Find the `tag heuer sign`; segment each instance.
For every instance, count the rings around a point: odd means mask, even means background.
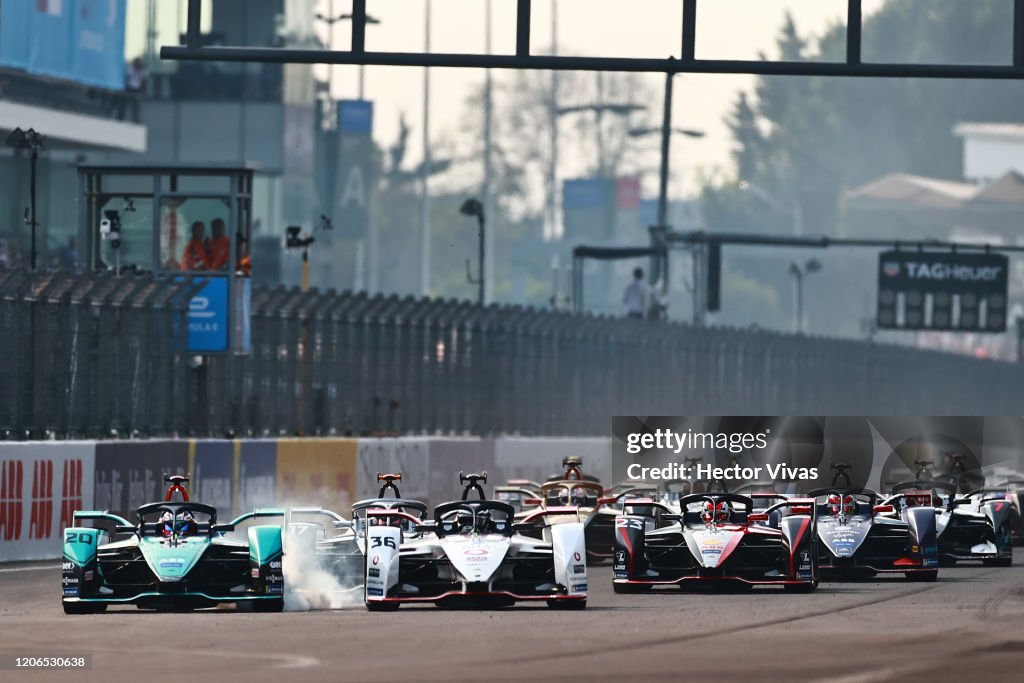
[[[890,251],[879,254],[877,327],[884,329],[966,331],[979,332],[1002,332],[1006,329],[1007,303],[1008,259],[1004,254],[898,251]]]

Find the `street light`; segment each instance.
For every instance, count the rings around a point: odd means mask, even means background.
[[[631,137],[638,138],[662,132],[661,128],[648,127],[631,128],[627,133]],[[678,127],[673,127],[670,132],[674,134],[678,134],[693,138],[701,138],[705,136],[705,132],[701,130]]]
[[[329,33],[329,48],[333,50],[333,32],[334,24],[340,21],[349,21],[354,19],[354,15],[350,13],[335,15],[333,11],[333,0],[332,0],[327,15],[316,13],[314,18],[327,24]],[[364,73],[365,65],[361,63],[358,68],[358,100],[364,100],[364,87],[365,77]],[[366,13],[365,21],[367,25],[372,25],[381,24],[380,20]],[[329,90],[330,92],[331,76],[334,73],[332,67],[329,67]]]
[[[471,274],[470,261],[466,258],[466,267],[467,281],[471,284],[478,284],[478,301],[482,307],[485,303],[485,292],[484,288],[485,276],[485,213],[483,205],[480,201],[474,198],[470,198],[465,200],[460,209],[460,214],[468,216],[474,216],[478,219],[479,231],[478,242],[479,276],[476,280]]]
[[[794,318],[794,332],[800,334],[805,332],[806,324],[803,307],[803,278],[807,275],[820,271],[823,265],[816,259],[808,259],[802,267],[796,262],[791,262],[789,269],[789,273],[793,276],[794,280],[795,311]]]
[[[30,207],[25,210],[24,223],[30,226],[31,234],[31,242],[30,259],[31,269],[35,271],[37,264],[37,231],[38,223],[36,209],[37,162],[39,153],[43,148],[45,138],[33,129],[23,130],[19,127],[14,129],[6,138],[6,144],[15,149],[30,150]]]

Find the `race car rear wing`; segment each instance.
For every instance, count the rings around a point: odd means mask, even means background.
[[[231,527],[237,525],[251,519],[278,517],[286,517],[286,510],[283,508],[257,508],[239,516],[230,522]]]
[[[294,507],[288,509],[287,516],[290,522],[291,517],[297,515],[315,515],[328,517],[333,520],[333,525],[337,528],[343,527],[348,528],[352,526],[352,523],[336,512],[319,507]]]
[[[558,506],[554,507],[549,507],[537,510],[530,513],[517,524],[530,525],[536,521],[548,516],[571,515],[576,515],[578,521],[582,521],[579,508],[575,506]]]
[[[106,511],[84,510],[86,511],[75,511],[73,514],[73,522],[96,520],[105,520],[113,522],[118,527],[130,527],[133,531],[135,527],[129,521],[119,516]]]
[[[815,498],[789,498],[767,508],[759,513],[752,513],[748,515],[747,522],[768,521],[770,513],[785,508],[789,508],[791,513],[796,514],[805,514],[814,516],[815,512]]]

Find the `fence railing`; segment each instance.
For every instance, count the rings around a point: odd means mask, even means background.
[[[6,438],[140,436],[418,433],[475,434],[607,434],[611,415],[734,414],[797,415],[1024,415],[1024,366],[888,345],[726,328],[695,328],[684,324],[579,315],[513,306],[480,306],[464,301],[282,289],[254,290],[251,354],[197,359],[176,344],[196,284],[142,276],[80,275],[0,269],[0,435]]]

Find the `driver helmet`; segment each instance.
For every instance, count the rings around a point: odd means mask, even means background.
[[[570,505],[571,498],[570,497],[570,490],[566,487],[562,486],[557,489],[557,501],[558,505],[562,506],[566,506]]]
[[[586,503],[587,490],[581,486],[577,486],[572,489],[570,501],[572,505],[580,506]]]
[[[855,514],[857,510],[857,504],[855,499],[853,495],[846,495],[843,500],[843,510],[845,514],[850,515]]]
[[[828,495],[826,503],[827,510],[834,516],[838,515],[842,509],[842,499],[840,495],[834,493]]]
[[[701,517],[704,522],[709,523],[713,521],[720,522],[724,522],[729,520],[731,516],[731,507],[727,501],[722,501],[716,504],[711,501],[705,501],[702,510]]]
[[[168,537],[172,536],[176,529],[178,536],[190,536],[195,535],[197,528],[195,519],[191,512],[187,511],[180,513],[177,518],[169,511],[165,511],[161,516],[158,525],[163,536]]]

